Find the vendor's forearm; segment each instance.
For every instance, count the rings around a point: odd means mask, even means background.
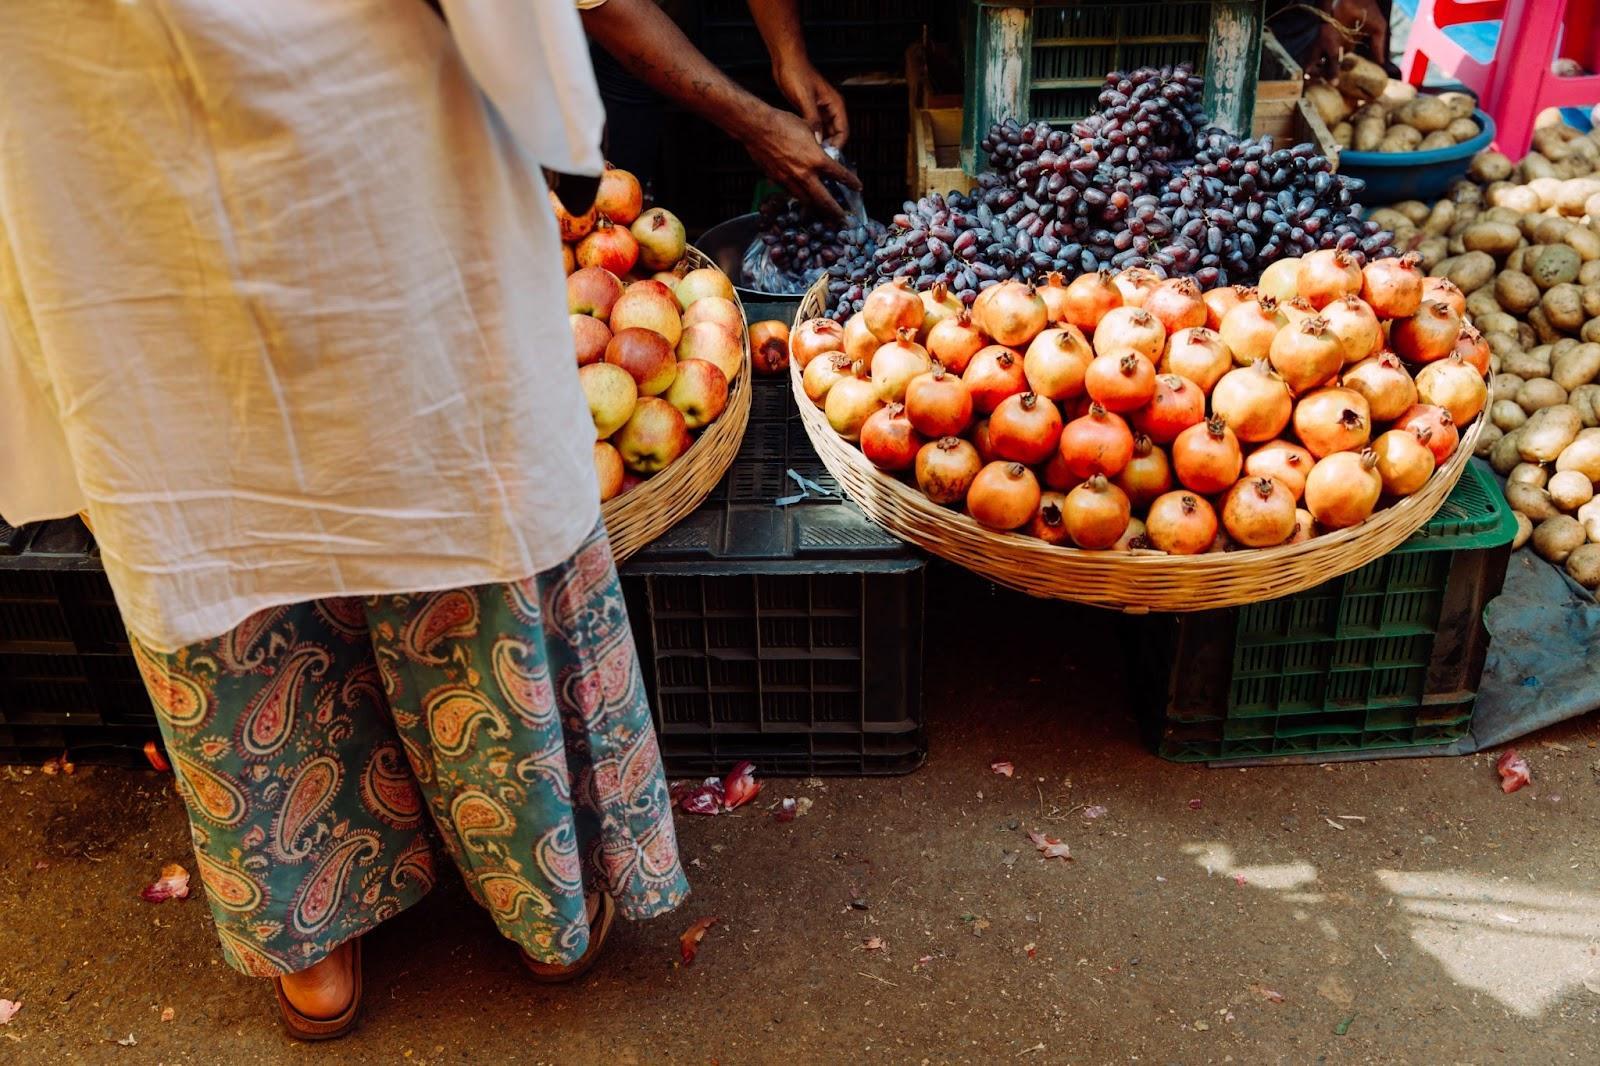
[[[809,62],[796,0],[748,0],[748,7],[771,57],[774,67],[781,68],[789,64]]]
[[[611,0],[582,14],[586,31],[633,75],[657,91],[724,130],[736,134],[751,128],[770,107],[732,82],[700,53],[668,16],[651,0]]]

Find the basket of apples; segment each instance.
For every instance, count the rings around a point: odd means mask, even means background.
[[[747,423],[751,399],[749,339],[743,308],[729,279],[708,257],[686,243],[683,224],[662,207],[643,208],[640,184],[629,172],[607,166],[591,211],[574,217],[551,195],[568,258],[567,297],[580,378],[595,428],[594,460],[599,477],[603,516],[616,560],[620,563],[693,511],[719,482],[738,451]]]
[[[1010,280],[985,289],[970,309],[937,286],[918,292],[902,281],[880,284],[844,325],[824,317],[824,287],[808,292],[790,341],[792,385],[805,427],[825,465],[866,514],[895,534],[1002,584],[1035,594],[1137,612],[1201,610],[1281,597],[1321,584],[1395,549],[1434,514],[1459,478],[1481,434],[1491,350],[1465,318],[1464,297],[1447,280],[1424,277],[1414,256],[1361,263],[1344,251],[1325,250],[1269,266],[1258,285],[1203,290],[1190,278],[1159,279],[1148,271],[1100,272],[1034,287]]]

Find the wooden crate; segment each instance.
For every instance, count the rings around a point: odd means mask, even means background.
[[[1258,102],[1253,118],[1253,135],[1257,137],[1271,133],[1279,147],[1305,142],[1316,144],[1319,152],[1332,161],[1334,171],[1338,169],[1339,151],[1328,128],[1307,99],[1302,98],[1294,102],[1292,107],[1286,110],[1273,101]]]
[[[959,94],[942,95],[933,93],[928,83],[926,57],[922,43],[915,43],[906,52],[906,75],[910,113],[910,135],[908,139],[908,183],[911,197],[919,197],[928,192],[969,191],[975,180],[961,169],[962,110]]]
[[[1253,116],[1252,135],[1258,136],[1267,131],[1263,124],[1270,124],[1275,135],[1293,121],[1291,117],[1303,95],[1304,85],[1303,70],[1287,52],[1269,29],[1263,35],[1260,73]]]

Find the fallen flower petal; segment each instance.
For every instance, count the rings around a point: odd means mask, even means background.
[[[173,863],[163,866],[160,877],[142,890],[141,897],[148,902],[159,903],[171,899],[183,900],[190,895],[189,873],[181,864]]]
[[[1067,844],[1038,832],[1028,832],[1028,838],[1045,859],[1058,858],[1069,861],[1072,857]]]
[[[130,1032],[126,1038],[119,1039],[115,1041],[118,1045],[126,1047],[136,1046],[138,1042],[134,1034]]]
[[[1274,1003],[1284,1003],[1284,997],[1282,993],[1264,986],[1258,983],[1251,985],[1251,989],[1268,1001]]]
[[[748,760],[739,762],[722,780],[723,801],[726,810],[732,810],[754,799],[760,792],[762,785],[753,778],[754,764]]]
[[[14,1001],[7,999],[0,999],[0,1025],[8,1024],[22,1008],[23,1004],[19,1001]]]
[[[717,815],[722,809],[723,792],[719,783],[694,787],[682,793],[678,803],[679,808],[685,812],[703,815]]]
[[[159,742],[153,739],[146,742],[143,747],[143,752],[148,762],[153,769],[159,772],[170,772],[171,767]]]
[[[160,1022],[171,1022],[175,1016],[175,1009],[169,1006],[162,1010],[160,1017]]]
[[[991,762],[991,770],[996,774],[1005,776],[1009,778],[1014,775],[1014,766],[1012,762],[1003,760]]]
[[[721,920],[715,916],[701,918],[693,923],[680,937],[680,949],[682,961],[685,966],[690,965],[695,961],[700,943],[710,928]]]
[[[1085,808],[1082,813],[1085,820],[1094,820],[1103,817],[1109,813],[1107,807],[1097,804]]]
[[[1501,754],[1496,762],[1496,769],[1501,778],[1501,786],[1503,793],[1512,793],[1531,783],[1531,771],[1526,761],[1515,748],[1510,748]]]
[[[1188,800],[1188,809],[1196,811],[1202,809],[1203,804],[1201,799],[1197,798]]]
[[[1233,877],[1237,885],[1242,887],[1248,884],[1247,878],[1242,874],[1237,874]]]
[[[872,936],[864,939],[863,944],[864,949],[868,951],[878,951],[886,948],[886,942],[882,937],[876,936]]]

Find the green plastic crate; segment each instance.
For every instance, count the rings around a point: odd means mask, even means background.
[[[1154,616],[1147,622],[1136,676],[1147,679],[1141,702],[1158,754],[1176,761],[1239,761],[1439,745],[1466,733],[1489,639],[1480,615],[1503,582],[1516,522],[1490,472],[1474,460],[1442,507],[1421,530],[1392,553],[1353,572],[1296,595],[1231,609],[1175,616]]]

